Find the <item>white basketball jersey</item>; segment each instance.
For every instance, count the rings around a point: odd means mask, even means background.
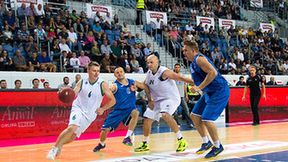
[[[96,117],[96,109],[100,107],[103,97],[102,86],[103,80],[99,78],[98,79],[95,83],[90,84],[88,79],[83,79],[81,82],[81,89],[73,103],[72,108],[79,108],[84,115],[90,120],[94,120]]]
[[[165,80],[162,79],[162,75],[164,71],[169,69],[163,66],[160,66],[157,72],[153,75],[152,71],[150,70],[148,70],[145,83],[149,88],[151,92],[151,95],[155,102],[157,101],[169,99],[170,100],[175,100],[179,101],[180,99],[180,95],[176,84],[174,80],[168,78]]]

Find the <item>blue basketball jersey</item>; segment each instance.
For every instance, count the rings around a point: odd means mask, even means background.
[[[117,91],[114,94],[116,100],[116,104],[114,105],[114,109],[123,109],[132,108],[136,108],[136,99],[135,90],[134,92],[130,90],[130,86],[135,83],[135,81],[130,79],[126,79],[128,80],[128,85],[124,85],[117,81],[117,80],[113,83],[115,83],[117,87]]]
[[[194,56],[194,60],[193,61],[190,65],[190,67],[191,75],[195,83],[195,85],[199,86],[204,80],[207,74],[198,66],[196,62],[198,57],[201,56],[205,57],[212,65],[218,73],[214,80],[201,91],[206,92],[213,92],[219,90],[224,87],[228,86],[228,83],[223,76],[219,73],[214,65],[210,59],[204,55],[200,53],[198,53],[198,54]]]

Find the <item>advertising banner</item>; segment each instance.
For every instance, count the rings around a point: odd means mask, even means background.
[[[58,135],[61,131],[67,127],[69,121],[69,117],[71,108],[71,104],[65,104],[58,100],[57,91],[2,91],[0,94],[1,101],[0,104],[0,139],[13,139],[30,137],[34,137],[54,135]],[[100,132],[105,119],[110,111],[106,111],[103,115],[97,117],[97,118],[85,132]],[[117,130],[122,130],[125,128],[122,124]],[[104,98],[102,103],[105,102],[105,98]]]
[[[161,19],[160,20],[160,23],[162,20],[164,24],[167,25],[167,13],[165,12],[160,12],[150,11],[146,11],[146,20],[147,24],[151,24],[152,23],[157,24],[157,18]]]
[[[267,31],[272,30],[274,33],[275,29],[275,26],[273,24],[269,23],[260,23],[260,28],[262,31],[263,32],[269,32]]]
[[[259,107],[259,112],[260,120],[268,120],[287,119],[288,117],[288,87],[266,87],[266,99],[265,101],[262,97],[260,100]],[[244,122],[253,121],[252,118],[252,113],[250,105],[250,100],[249,91],[247,92],[246,99],[245,101],[242,101],[242,97],[244,88],[232,87],[231,86],[230,91],[229,107],[228,109],[229,123],[238,122]]]
[[[263,0],[250,0],[250,6],[252,7],[263,8]]]
[[[94,18],[97,12],[101,13],[100,14],[100,17],[101,15],[104,19],[106,17],[107,13],[110,13],[110,17],[112,17],[113,13],[112,15],[112,7],[110,6],[105,6],[95,5],[88,3],[86,3],[87,12],[85,13],[87,13],[87,17],[90,18]]]
[[[232,24],[234,29],[236,25],[236,21],[235,20],[225,19],[219,19],[219,28],[221,29],[223,27],[227,29],[229,29],[231,26]]]
[[[209,29],[212,25],[214,30],[215,28],[215,23],[214,18],[206,17],[196,16],[197,25],[199,25],[200,21],[202,23],[202,27],[204,27],[207,23],[208,27]]]

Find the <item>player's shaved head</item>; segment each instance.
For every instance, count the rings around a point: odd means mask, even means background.
[[[158,57],[154,55],[151,55],[147,57],[147,65],[148,67],[153,73],[157,71],[159,65],[159,61]]]
[[[153,62],[157,62],[158,64],[159,60],[158,57],[155,55],[151,55],[147,57],[147,60],[152,60]]]

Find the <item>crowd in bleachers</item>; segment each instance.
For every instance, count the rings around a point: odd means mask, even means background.
[[[192,20],[196,20],[196,15],[201,16],[212,17],[223,18],[228,19],[241,20],[240,8],[239,7],[232,4],[231,4],[229,0],[192,0],[194,1],[188,0],[161,0],[157,1],[151,0],[147,0],[146,3],[147,9],[150,10],[155,11],[166,12],[177,17],[178,20],[184,18],[188,18]]]
[[[64,9],[55,14],[49,9],[49,5],[45,5],[43,10],[41,4],[35,6],[31,3],[29,7],[23,3],[16,11],[17,15],[12,11],[4,7],[0,9],[0,30],[1,34],[0,43],[0,70],[9,71],[48,71],[52,72],[59,71],[73,71],[80,72],[85,71],[89,62],[94,60],[102,64],[101,72],[112,72],[116,66],[122,66],[126,72],[142,73],[147,70],[144,56],[153,53],[148,44],[147,48],[138,34],[132,36],[126,23],[120,24],[117,15],[112,16],[108,13],[102,16],[99,12],[92,18],[88,18],[85,12],[78,13],[74,10],[70,12]],[[18,27],[16,20],[20,23]]]
[[[158,43],[165,46],[168,51],[174,56],[182,58],[181,49],[183,44],[183,40],[194,40],[198,42],[200,51],[212,60],[221,73],[226,74],[239,74],[244,75],[248,73],[248,68],[252,63],[259,69],[259,73],[263,75],[275,75],[288,74],[288,41],[285,42],[280,38],[277,30],[262,31],[261,29],[253,29],[252,27],[238,26],[234,27],[232,24],[230,28],[221,27],[220,29],[211,27],[209,29],[208,25],[196,24],[196,20],[190,20],[187,24],[174,20],[176,19],[170,19],[167,25],[164,25],[163,22],[159,22],[159,25],[155,24],[146,24],[144,29],[148,33],[154,36]],[[146,4],[148,8],[155,9],[155,2],[151,2]],[[210,3],[217,2],[222,3],[227,1],[209,1]],[[178,8],[183,5],[177,4]],[[186,4],[185,0],[180,2]],[[200,1],[194,1],[195,3]],[[165,6],[164,4],[159,6]]]

